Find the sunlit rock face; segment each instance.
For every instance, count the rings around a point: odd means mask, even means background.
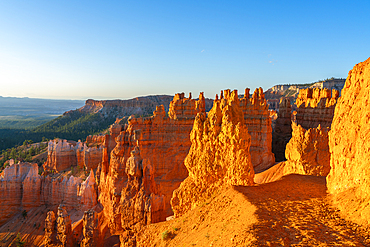
[[[23,183],[29,172],[33,167],[32,165],[28,163],[14,164],[14,161],[12,161],[9,166],[5,168],[0,177],[0,221],[0,225],[13,216],[21,210],[22,200],[23,192],[22,194]]]
[[[244,97],[240,100],[240,107],[244,115],[244,123],[248,129],[248,131],[251,137],[251,144],[250,148],[251,160],[255,171],[259,171],[264,170],[271,166],[275,163],[275,158],[272,152],[272,130],[270,114],[268,110],[268,105],[265,98],[262,88],[256,88],[250,99],[249,88],[245,89]]]
[[[293,132],[292,133],[292,137],[286,147],[285,153],[287,159],[284,173],[287,174],[293,173],[305,175],[326,176],[330,170],[330,155],[328,141],[328,137],[329,127],[323,128],[320,125],[316,128],[311,128],[307,130],[298,125],[293,122],[292,125]]]
[[[128,123],[115,139],[116,145],[110,154],[109,153],[103,154],[103,165],[99,180],[100,200],[104,207],[104,213],[109,222],[109,227],[114,231],[120,232],[123,231],[122,213],[120,208],[126,200],[129,189],[127,186],[128,180],[126,165],[131,156],[131,151],[138,147],[140,151],[140,156],[142,159],[144,178],[146,170],[149,180],[146,181],[153,181],[157,186],[158,191],[154,194],[165,197],[151,203],[152,212],[155,212],[156,205],[160,205],[164,199],[166,209],[165,216],[173,215],[169,202],[173,191],[189,175],[184,165],[184,160],[190,149],[190,134],[196,114],[200,112],[205,112],[205,99],[202,92],[199,96],[199,100],[192,99],[190,95],[187,99],[183,94],[176,94],[173,100],[170,104],[170,108],[167,116],[163,106],[158,106],[154,112],[152,117],[140,118],[130,117]],[[134,191],[139,192],[141,188],[137,187]],[[154,222],[152,218],[150,222]]]
[[[292,129],[291,125],[292,121],[292,110],[291,103],[289,98],[282,97],[280,101],[279,106],[279,110],[275,125],[275,130],[273,134],[272,150],[275,155],[275,161],[285,161],[285,149],[287,144],[292,136]]]
[[[55,207],[62,203],[69,209],[84,210],[93,207],[97,204],[97,188],[93,173],[84,181],[80,178],[73,177],[75,176],[53,178],[50,176],[40,176],[38,173],[38,165],[25,162],[24,163],[12,164],[5,169],[0,178],[0,190],[1,194],[0,203],[0,209],[2,213],[0,215],[0,224],[4,222],[22,210],[27,210],[43,205]]]
[[[285,153],[286,161],[278,163],[274,166],[263,172],[256,174],[254,180],[255,182],[260,184],[275,181],[288,174],[295,174],[319,176],[327,176],[330,170],[330,157],[328,136],[329,128],[327,127],[322,128],[320,125],[316,128],[305,129],[293,122],[292,123],[292,136],[286,147]]]
[[[74,247],[74,242],[72,230],[71,220],[66,208],[64,205],[59,205],[56,216],[53,211],[49,211],[45,220],[45,224],[44,247]]]
[[[370,130],[370,58],[365,61],[358,64],[349,72],[345,85],[342,91],[342,95],[339,99],[336,107],[333,121],[329,135],[329,144],[331,155],[330,166],[331,164],[331,170],[327,178],[327,183],[328,191],[335,196],[343,213],[359,223],[369,225],[370,221],[370,171],[369,166],[370,148],[370,140],[369,136]]]
[[[216,98],[213,107],[208,114],[200,113],[196,117],[190,137],[191,141],[191,148],[185,160],[185,165],[189,172],[189,177],[182,182],[179,188],[174,191],[171,203],[175,216],[179,216],[185,213],[212,195],[215,191],[223,186],[230,185],[252,185],[254,174],[250,153],[251,138],[244,123],[244,114],[236,91],[224,90],[225,94],[220,100]]]
[[[304,129],[314,128],[318,127],[319,123],[322,127],[330,127],[334,116],[334,112],[335,106],[339,97],[339,93],[336,89],[330,90],[325,88],[321,89],[317,88],[309,88],[305,89],[301,89],[298,96],[296,100],[297,111],[296,118],[297,124],[301,125]]]
[[[47,160],[44,165],[44,170],[46,171],[50,171],[59,172],[67,169],[71,167],[71,166],[75,166],[77,165],[77,161],[75,148],[75,144],[71,143],[66,140],[51,140],[48,144],[48,156]]]

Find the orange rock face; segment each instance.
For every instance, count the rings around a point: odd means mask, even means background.
[[[212,108],[207,117],[204,112],[197,115],[190,137],[192,144],[188,155],[185,160],[185,165],[189,172],[189,177],[182,182],[179,188],[174,191],[171,203],[175,216],[179,216],[190,210],[200,202],[206,199],[220,187],[226,185],[249,185],[253,184],[254,173],[249,150],[251,144],[251,139],[247,128],[244,123],[244,116],[236,89],[232,92],[225,90],[225,97],[220,100],[216,99]]]
[[[246,88],[244,98],[240,99],[240,107],[244,114],[244,123],[248,129],[248,131],[251,137],[251,144],[250,148],[251,160],[255,171],[259,171],[264,170],[271,166],[275,163],[275,158],[272,152],[272,131],[270,114],[268,110],[268,105],[264,96],[262,88],[257,88],[254,92],[251,99],[249,96],[249,88]]]
[[[27,211],[33,208],[43,205],[54,207],[62,203],[69,209],[85,210],[95,206],[97,203],[97,186],[92,173],[84,183],[82,179],[71,176],[69,178],[65,177],[53,178],[49,176],[44,177],[38,174],[38,164],[33,164],[25,163],[13,164],[7,167],[0,178],[0,191],[2,196],[0,198],[0,209],[2,213],[0,215],[0,225],[15,214],[23,210]]]
[[[370,172],[369,168],[370,146],[369,136],[370,130],[370,106],[369,102],[370,84],[370,58],[365,61],[356,65],[349,73],[344,87],[342,91],[342,95],[337,104],[331,129],[329,136],[329,143],[331,155],[330,166],[331,164],[331,170],[327,178],[327,183],[328,191],[333,194],[338,201],[338,205],[345,215],[361,224],[370,225]]]
[[[84,212],[83,221],[83,235],[84,237],[81,243],[81,247],[98,247],[99,245],[99,228],[98,230],[99,225],[98,221],[98,217],[95,211],[93,210],[89,210]]]
[[[43,166],[45,171],[52,171],[59,172],[67,169],[71,167],[72,166],[76,166],[77,164],[77,159],[76,154],[75,147],[76,146],[71,143],[67,142],[67,140],[58,140],[60,141],[55,140],[53,141],[51,140],[48,144],[48,156],[47,160]]]
[[[287,145],[285,152],[287,161],[284,169],[284,173],[287,174],[293,173],[305,175],[326,176],[330,170],[330,155],[328,141],[328,135],[329,127],[323,128],[319,125],[317,128],[313,128],[306,130],[293,122],[292,127],[293,131],[291,139]]]
[[[278,116],[276,120],[275,129],[273,135],[272,149],[275,156],[275,161],[281,161],[285,160],[285,148],[287,144],[292,136],[292,129],[291,125],[292,119],[292,112],[291,114],[292,109],[291,104],[289,98],[282,97],[279,104],[279,109]]]
[[[318,127],[319,123],[322,127],[330,127],[333,119],[335,106],[339,97],[339,92],[334,89],[332,91],[328,89],[310,88],[305,89],[301,89],[298,96],[296,100],[297,110],[296,118],[297,124],[301,125],[304,129],[314,128]]]
[[[5,168],[0,179],[0,196],[1,194],[0,201],[0,225],[10,218],[15,214],[21,211],[22,199],[23,194],[22,191],[23,185],[23,181],[32,167],[32,165],[28,163],[24,163],[22,164],[13,164]]]
[[[100,179],[99,189],[101,192],[99,198],[104,207],[104,213],[110,221],[110,228],[122,232],[121,212],[119,211],[123,189],[127,191],[126,186],[128,179],[125,169],[127,162],[131,155],[131,151],[136,147],[140,147],[140,155],[143,159],[142,164],[150,164],[153,170],[153,175],[151,175],[159,186],[157,195],[163,194],[165,198],[166,211],[164,216],[168,216],[172,214],[169,202],[173,192],[188,175],[187,171],[183,163],[190,147],[190,134],[193,124],[196,112],[205,112],[204,106],[205,106],[203,94],[200,95],[199,100],[195,100],[190,98],[185,98],[183,94],[177,94],[174,98],[170,105],[169,117],[167,117],[163,106],[158,106],[152,117],[144,118],[140,118],[130,117],[127,126],[116,138],[116,145],[109,157],[108,151],[103,156],[103,164]],[[139,187],[134,191],[140,191]]]
[[[285,155],[287,160],[279,163],[265,171],[255,175],[254,180],[258,184],[276,181],[283,176],[290,174],[296,174],[320,176],[327,176],[330,170],[330,156],[328,138],[329,127],[321,128],[320,124],[317,128],[311,128],[306,130],[292,121],[292,137],[286,146]]]
[[[54,211],[49,211],[45,220],[45,228],[44,247],[70,247],[74,246],[73,236],[72,231],[71,220],[64,205],[59,205],[56,218]]]

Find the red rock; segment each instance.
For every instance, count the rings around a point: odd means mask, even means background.
[[[330,128],[334,113],[335,106],[339,97],[339,93],[336,89],[331,90],[324,88],[325,89],[313,88],[308,88],[306,89],[301,89],[298,96],[296,100],[297,109],[296,120],[299,125],[306,129],[312,128],[316,128],[319,124],[323,127],[328,127]]]
[[[56,140],[52,141],[52,139],[48,144],[48,156],[47,160],[43,166],[45,171],[52,171],[57,172],[65,170],[71,167],[72,166],[76,166],[77,164],[77,160],[75,148],[73,144],[68,142],[67,140]]]
[[[251,99],[249,96],[249,87],[245,91],[244,99],[243,97],[240,101],[240,106],[244,114],[244,124],[247,126],[249,134],[251,135],[251,144],[250,148],[251,160],[255,171],[259,171],[267,169],[275,163],[275,158],[272,152],[272,130],[270,114],[269,115],[268,106],[262,88],[257,88],[254,92]],[[226,94],[230,94],[230,90],[224,91],[226,98]]]
[[[49,211],[45,220],[45,226],[44,243],[45,247],[54,245],[57,241],[56,238],[57,234],[56,217],[54,212],[53,211]]]
[[[244,116],[240,101],[236,90],[232,92],[225,90],[225,98],[221,95],[221,100],[215,100],[213,107],[207,116],[204,112],[198,114],[195,120],[193,128],[190,136],[192,144],[188,155],[185,160],[185,165],[189,172],[189,177],[182,182],[179,188],[174,191],[171,201],[172,208],[176,217],[181,215],[190,210],[199,203],[205,200],[220,187],[227,185],[253,185],[254,172],[249,151],[251,140],[248,130],[244,123]]]
[[[98,247],[99,245],[99,231],[98,227],[99,227],[98,217],[95,211],[93,210],[89,210],[84,212],[83,221],[83,235],[84,237],[81,243],[81,247]]]
[[[357,223],[365,225],[370,225],[370,173],[369,166],[370,148],[370,143],[369,139],[370,127],[369,121],[370,117],[369,99],[370,87],[370,58],[365,61],[358,64],[349,72],[344,88],[336,106],[334,117],[329,136],[329,144],[331,155],[330,165],[331,169],[327,179],[327,184],[328,190],[333,196],[337,205],[344,215]]]
[[[327,176],[330,170],[330,156],[328,140],[329,127],[321,128],[320,124],[317,128],[311,128],[307,130],[292,122],[292,137],[286,147],[285,154],[287,161],[281,162],[265,171],[255,175],[254,181],[257,183],[266,183],[275,181],[288,174],[296,174],[320,176]]]
[[[121,222],[121,214],[118,209],[120,204],[122,191],[125,187],[128,179],[125,171],[126,163],[130,156],[130,152],[137,146],[139,146],[143,164],[150,164],[153,169],[155,183],[159,184],[158,195],[165,194],[165,199],[166,211],[165,216],[173,215],[169,202],[173,191],[188,175],[187,171],[183,163],[190,147],[190,134],[196,113],[204,110],[204,96],[201,94],[198,101],[194,99],[185,98],[183,94],[177,94],[174,98],[170,105],[169,117],[167,117],[163,106],[158,106],[154,112],[152,117],[142,118],[136,118],[132,115],[128,120],[128,124],[116,138],[116,146],[110,154],[105,149],[103,156],[103,163],[100,178],[99,190],[101,191],[99,198],[104,207],[104,213],[106,217],[110,221],[109,225],[112,230],[122,231]],[[161,205],[161,199],[158,204]]]
[[[90,174],[89,175],[86,179],[87,180],[83,181],[79,187],[78,192],[79,201],[80,205],[81,205],[80,210],[84,211],[93,208],[96,204],[97,206],[97,195],[98,197],[97,190],[97,186],[94,175],[93,170],[90,170]]]

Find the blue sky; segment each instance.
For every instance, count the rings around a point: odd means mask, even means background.
[[[370,1],[158,1],[0,1],[0,96],[47,98],[80,99],[93,98],[97,99],[128,98],[145,95],[185,93],[191,92],[196,96],[202,91],[211,98],[222,89],[237,89],[242,93],[246,87],[253,89],[262,86],[265,90],[274,85],[285,83],[307,83],[330,77],[345,77],[355,64],[365,60],[370,56]]]

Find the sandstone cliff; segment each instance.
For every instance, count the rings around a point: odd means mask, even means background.
[[[169,202],[173,192],[188,175],[187,171],[183,163],[190,147],[190,140],[189,136],[192,128],[195,116],[199,112],[205,112],[205,98],[201,93],[198,100],[190,98],[186,98],[183,93],[176,95],[170,105],[168,117],[163,106],[158,106],[154,112],[152,117],[140,118],[130,117],[128,123],[116,138],[116,146],[110,154],[108,151],[103,155],[103,165],[101,170],[99,187],[100,193],[99,199],[104,207],[104,213],[109,221],[109,227],[114,231],[123,232],[122,224],[127,224],[122,222],[122,212],[120,212],[121,204],[132,199],[121,199],[127,197],[128,189],[128,177],[125,171],[125,168],[132,151],[135,147],[139,147],[140,151],[140,157],[143,159],[142,164],[150,164],[153,174],[149,176],[159,186],[157,194],[159,196],[163,193],[166,211],[161,215],[157,215],[149,221],[154,222],[172,214],[172,211]],[[161,208],[161,199],[150,206],[154,209],[157,202]],[[132,191],[139,192],[139,188]]]
[[[274,134],[273,132],[272,150],[275,156],[275,161],[285,161],[285,149],[287,144],[292,136],[292,129],[291,125],[292,119],[292,109],[291,104],[289,98],[281,98],[279,105],[279,109],[278,116],[276,120]]]
[[[321,128],[320,124],[317,128],[311,128],[306,130],[292,121],[292,137],[286,146],[285,154],[287,161],[281,162],[261,173],[257,174],[253,180],[257,183],[265,183],[275,181],[288,174],[296,174],[320,176],[327,176],[330,170],[330,157],[328,136],[329,128]]]
[[[242,107],[235,89],[232,93],[226,89],[224,97],[222,95],[221,100],[216,99],[212,108],[208,115],[203,112],[198,114],[194,122],[194,125],[190,136],[192,144],[188,155],[185,160],[185,165],[189,172],[189,177],[182,182],[179,188],[174,191],[171,201],[172,208],[176,217],[181,215],[190,210],[198,204],[209,197],[220,188],[226,185],[252,185],[254,173],[249,150],[251,144],[251,138],[245,125],[245,120]]]
[[[251,144],[250,148],[251,160],[255,171],[261,171],[267,169],[275,163],[275,158],[272,152],[272,126],[271,121],[270,114],[268,110],[268,105],[265,98],[262,88],[257,88],[250,99],[249,92],[249,87],[245,91],[244,98],[240,99],[240,107],[243,112],[244,116],[244,123],[248,129],[248,131],[251,137]],[[225,90],[225,95],[227,92],[231,93],[227,90]]]
[[[365,61],[356,65],[349,73],[344,87],[342,91],[342,95],[339,99],[336,107],[334,117],[329,136],[329,143],[331,155],[330,166],[331,164],[331,170],[327,178],[327,184],[329,192],[333,194],[338,204],[344,215],[361,224],[370,225],[370,179],[369,160],[370,152],[369,148],[370,144],[369,138],[370,128],[369,120],[370,112],[369,96],[370,90],[370,58]]]
[[[316,128],[319,124],[323,127],[328,127],[330,128],[334,113],[335,106],[339,97],[339,93],[336,89],[330,90],[325,88],[321,89],[317,88],[308,88],[306,89],[301,89],[298,96],[296,100],[297,111],[296,118],[297,123],[306,129],[312,128]]]
[[[38,164],[25,163],[13,164],[7,167],[0,178],[0,191],[2,196],[0,199],[0,209],[2,213],[0,215],[0,225],[8,219],[23,210],[29,210],[44,205],[50,207],[55,207],[62,203],[69,209],[85,210],[89,208],[94,207],[97,203],[97,187],[92,173],[84,183],[81,178],[62,176],[56,177],[38,175]]]

